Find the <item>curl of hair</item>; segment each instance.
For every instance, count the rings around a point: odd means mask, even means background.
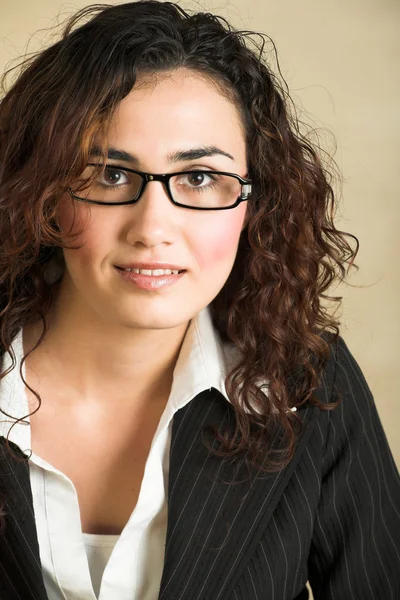
[[[240,238],[236,260],[228,280],[211,305],[212,319],[223,341],[234,348],[239,358],[226,377],[226,389],[235,411],[235,425],[219,432],[217,424],[211,431],[219,449],[211,448],[213,453],[267,471],[281,469],[292,459],[301,422],[290,409],[308,402],[326,411],[336,404],[321,404],[314,395],[330,353],[330,344],[339,338],[339,321],[327,313],[320,300],[342,301],[342,297],[330,297],[324,293],[335,280],[345,280],[345,262],[352,266],[359,247],[357,237],[336,229],[333,221],[336,207],[331,175],[323,161],[323,152],[303,134],[288,92],[267,64],[265,46],[268,36],[234,29],[224,18],[207,13],[190,14],[173,3],[148,0],[115,6],[93,5],[82,10],[69,20],[59,41],[23,61],[14,84],[4,93],[0,106],[0,348],[15,360],[10,344],[22,326],[41,320],[44,330],[33,351],[42,341],[46,332],[46,316],[55,292],[46,275],[63,248],[74,247],[75,234],[62,235],[54,221],[59,199],[84,170],[93,144],[100,145],[105,161],[108,126],[118,103],[132,90],[139,75],[151,77],[177,69],[190,69],[202,75],[237,106],[246,134],[248,168],[255,192],[248,204],[249,221]],[[0,528],[4,523],[5,490],[0,490]],[[278,427],[281,433],[279,445],[272,444],[270,433]],[[358,248],[353,252],[345,237],[354,238]],[[41,397],[31,388],[40,403]]]

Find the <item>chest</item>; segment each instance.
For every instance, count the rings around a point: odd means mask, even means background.
[[[137,503],[146,464],[150,449],[165,403],[161,402],[154,403],[141,410],[123,410],[100,414],[95,408],[82,410],[60,408],[44,401],[38,412],[31,417],[31,445],[34,452],[70,478],[76,489],[80,511],[82,532],[96,534],[120,534]]]

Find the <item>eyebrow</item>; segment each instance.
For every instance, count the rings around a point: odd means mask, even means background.
[[[184,150],[176,151],[167,155],[167,160],[169,164],[185,161],[196,160],[205,157],[220,155],[225,156],[234,161],[234,156],[215,146],[206,146]],[[139,159],[133,155],[123,150],[112,147],[108,148],[107,156],[109,159],[120,160],[138,165],[139,163]],[[102,155],[100,147],[95,147],[91,149],[90,155],[94,157],[98,157]]]

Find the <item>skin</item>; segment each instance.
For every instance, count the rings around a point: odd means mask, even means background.
[[[192,211],[172,205],[161,182],[151,182],[137,204],[124,206],[93,206],[75,201],[76,226],[85,228],[79,240],[83,246],[76,250],[65,250],[66,271],[60,284],[56,301],[48,317],[49,332],[41,345],[26,362],[35,388],[35,373],[58,389],[56,402],[79,411],[106,419],[117,403],[127,411],[167,401],[172,382],[172,373],[190,320],[214,299],[228,278],[236,256],[240,234],[245,225],[247,202],[227,211]],[[120,104],[114,116],[108,145],[136,156],[137,164],[114,159],[108,162],[152,173],[165,173],[201,167],[231,172],[245,177],[247,173],[245,138],[237,108],[209,82],[194,72],[180,70],[134,89]],[[122,280],[113,265],[138,261],[159,261],[177,264],[187,271],[175,285],[150,292],[138,289]],[[168,162],[167,155],[175,151],[213,145],[232,155],[234,160],[221,155],[173,163]],[[62,231],[68,231],[73,221],[73,210],[69,198],[65,197],[60,205],[57,220]],[[38,332],[34,327],[24,330],[25,351],[29,348]]]

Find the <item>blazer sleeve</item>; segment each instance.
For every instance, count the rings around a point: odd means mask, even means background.
[[[321,494],[308,563],[310,584],[316,600],[400,600],[400,479],[371,392],[360,368],[343,339],[339,337],[337,345],[333,391],[338,390],[343,398],[341,404],[329,413],[329,425],[322,465]]]

